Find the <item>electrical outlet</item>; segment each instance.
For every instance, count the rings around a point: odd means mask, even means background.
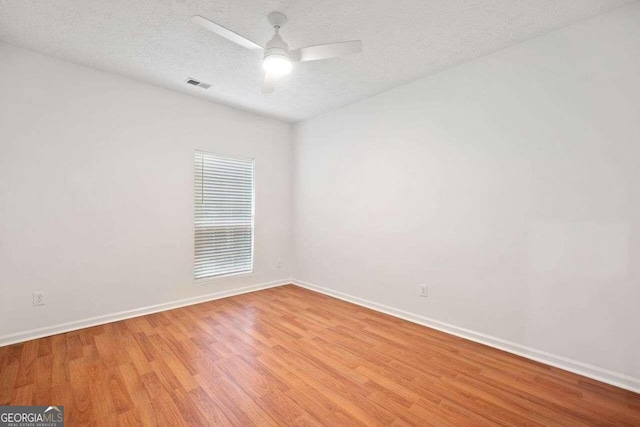
[[[276,267],[279,269],[282,268],[282,260],[280,259],[278,259],[276,263]]]
[[[41,305],[45,305],[45,294],[44,290],[39,292],[33,292],[33,305],[36,306]]]
[[[427,285],[423,284],[421,284],[420,287],[420,296],[423,297],[428,297],[428,289]]]

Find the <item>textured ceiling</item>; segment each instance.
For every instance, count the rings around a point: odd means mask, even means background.
[[[298,121],[367,97],[418,78],[495,51],[524,40],[634,1],[628,0],[235,0],[0,0],[0,40],[76,63],[126,76],[167,88],[288,121]],[[355,56],[318,62],[298,63],[272,95],[261,95],[261,53],[247,50],[201,28],[190,21],[190,16],[200,14],[225,26],[262,45],[273,35],[265,15],[274,10],[284,12],[290,19],[281,32],[291,48],[360,38],[364,43],[364,53]],[[189,77],[197,78],[212,85],[208,90],[190,86],[183,82]]]

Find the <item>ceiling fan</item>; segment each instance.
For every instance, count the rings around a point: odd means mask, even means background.
[[[289,50],[288,44],[281,38],[279,31],[287,21],[287,17],[279,12],[273,12],[268,15],[268,22],[274,27],[275,33],[272,39],[267,43],[265,48],[230,30],[199,15],[192,16],[192,21],[213,32],[248,49],[264,50],[263,67],[265,74],[262,90],[263,93],[272,93],[279,79],[290,72],[292,68],[292,62],[322,60],[354,54],[362,52],[362,41],[358,40],[311,46],[293,50]]]

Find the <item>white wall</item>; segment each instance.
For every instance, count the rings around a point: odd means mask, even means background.
[[[109,74],[71,64],[0,43],[0,336],[33,329],[247,286],[287,279],[291,274],[291,126]],[[256,159],[255,273],[220,279],[206,285],[193,286],[193,156],[196,149]],[[32,307],[32,291],[46,291],[46,306]],[[283,268],[277,269],[277,259],[282,259]]]
[[[294,228],[297,279],[377,303],[591,365],[640,380],[640,103],[640,2],[421,80],[295,125]],[[418,297],[419,283],[429,284],[429,298]]]

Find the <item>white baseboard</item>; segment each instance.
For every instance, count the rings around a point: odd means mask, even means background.
[[[469,340],[489,346],[561,369],[631,391],[640,393],[640,379],[560,356],[481,333],[449,324],[436,320],[340,292],[296,279],[291,279],[291,283],[304,288],[324,294],[377,311]]]
[[[265,283],[212,293],[200,296],[155,305],[79,320],[56,325],[23,331],[2,336],[0,336],[0,347],[17,343],[81,329],[105,324],[159,312],[219,299],[256,291],[280,286],[290,284],[290,280],[284,280]]]

